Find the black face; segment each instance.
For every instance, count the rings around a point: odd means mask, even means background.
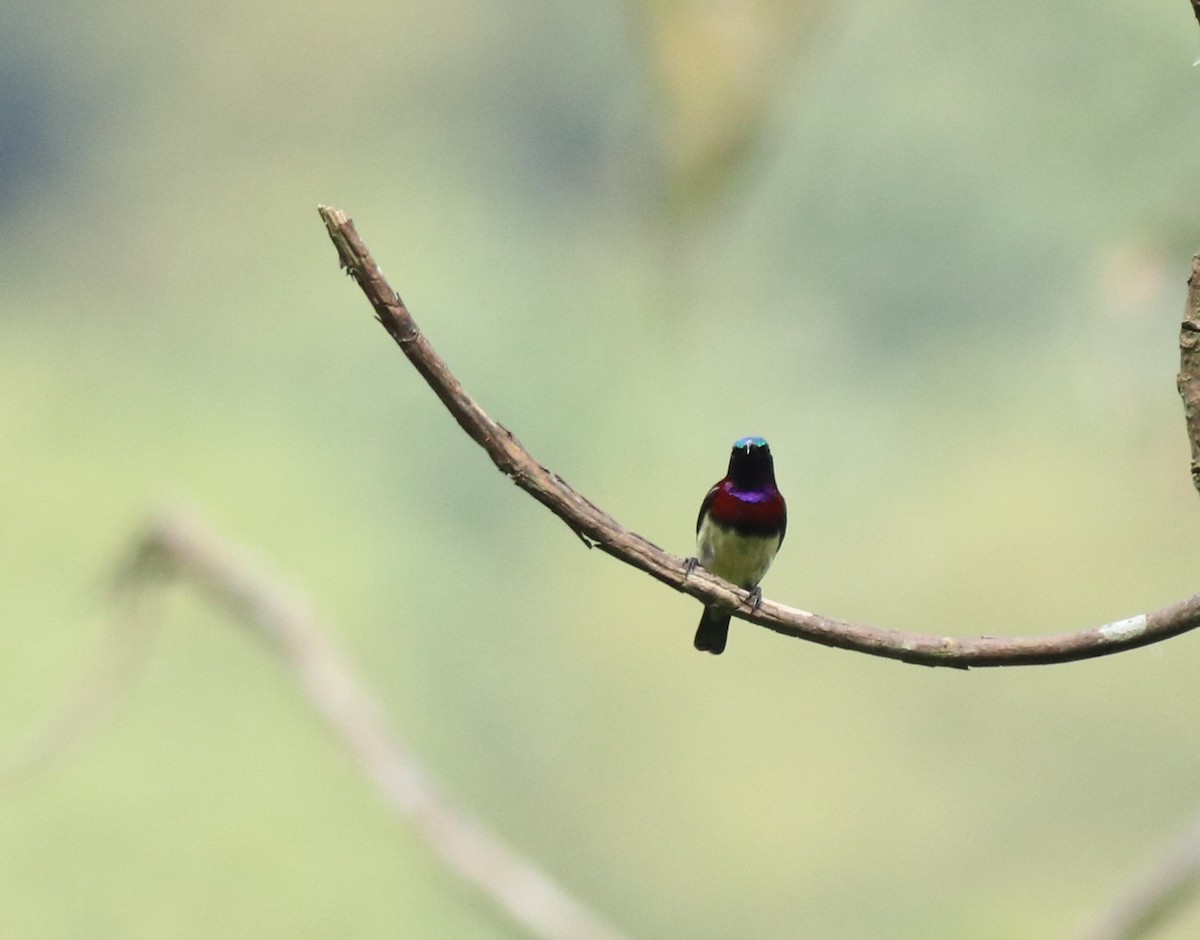
[[[736,442],[733,447],[727,475],[732,482],[740,488],[747,489],[759,488],[774,482],[773,459],[767,442],[763,438],[747,437]]]

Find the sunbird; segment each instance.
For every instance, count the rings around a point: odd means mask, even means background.
[[[689,572],[697,563],[712,573],[752,592],[751,605],[756,608],[761,600],[761,590],[758,586],[774,559],[784,538],[787,522],[786,503],[776,484],[772,456],[767,441],[760,437],[744,437],[734,443],[726,475],[709,490],[702,503],[696,525],[697,556],[688,560]],[[721,654],[726,646],[731,614],[714,607],[705,607],[693,642],[697,650]]]

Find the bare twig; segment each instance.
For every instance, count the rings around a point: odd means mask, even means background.
[[[1045,637],[1023,638],[980,637],[964,638],[908,633],[837,620],[763,599],[757,609],[751,608],[748,593],[698,567],[689,577],[682,560],[625,527],[535,460],[509,430],[491,419],[468,394],[421,333],[399,296],[388,284],[345,212],[323,206],[318,209],[339,254],[340,262],[364,292],[381,323],[466,433],[482,447],[502,473],[564,521],[575,533],[604,552],[705,603],[730,609],[735,616],[783,634],[826,645],[922,665],[962,668],[1050,664],[1102,656],[1158,642],[1200,626],[1200,594],[1161,609],[1081,631]]]
[[[198,587],[266,641],[293,673],[305,697],[378,788],[393,811],[409,823],[453,873],[477,889],[532,936],[544,940],[620,940],[621,935],[586,910],[542,873],[449,803],[414,757],[389,733],[378,703],[366,692],[305,603],[262,571],[234,545],[194,519],[174,515],[149,527],[139,539],[123,580],[137,594],[153,579],[179,577]]]
[[[1131,892],[1080,934],[1080,940],[1139,940],[1148,936],[1174,916],[1200,891],[1200,819],[1195,819],[1164,858]]]

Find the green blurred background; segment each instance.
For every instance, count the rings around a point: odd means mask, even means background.
[[[472,393],[543,461],[632,528],[679,554],[690,553],[696,508],[739,435],[766,435],[792,512],[788,541],[765,585],[768,597],[835,616],[939,634],[1036,634],[1087,627],[1161,606],[1199,590],[1200,518],[1174,379],[1186,270],[1200,242],[1195,171],[1200,154],[1200,33],[1183,0],[839,3],[515,2],[92,4],[4,4],[0,69],[0,748],[15,753],[106,643],[102,582],[146,513],[180,499],[258,553],[314,601],[406,740],[456,800],[615,924],[637,937],[1019,938],[1063,936],[1110,901],[1200,807],[1200,642],[1193,636],[1101,661],[1025,670],[940,672],[823,649],[735,623],[727,655],[715,660],[690,649],[699,605],[593,551],[495,471],[404,361],[337,265],[315,204],[347,209],[426,333]],[[207,605],[179,591],[139,679],[114,718],[64,762],[0,796],[0,937],[515,937],[515,930],[440,867],[385,810],[264,649]],[[1197,917],[1163,936],[1195,936]]]

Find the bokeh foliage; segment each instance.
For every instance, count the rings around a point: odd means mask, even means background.
[[[16,749],[103,642],[101,581],[132,527],[162,500],[182,498],[257,550],[312,597],[388,707],[396,727],[461,803],[635,936],[1005,938],[1060,935],[1098,906],[1199,807],[1194,638],[1079,666],[949,675],[811,647],[741,626],[718,662],[690,651],[697,606],[594,553],[491,469],[396,353],[336,264],[313,207],[323,201],[348,210],[427,334],[479,400],[549,465],[628,525],[686,554],[697,504],[738,435],[769,437],[793,519],[767,595],[828,614],[932,632],[1029,633],[1088,627],[1195,592],[1196,506],[1173,379],[1184,276],[1196,247],[1197,34],[1185,4],[1097,2],[815,4],[351,3],[76,4],[54,1],[4,10],[0,63],[0,747]],[[121,713],[66,764],[0,797],[0,935],[21,937],[512,936],[386,815],[265,654],[203,605],[181,595]]]

